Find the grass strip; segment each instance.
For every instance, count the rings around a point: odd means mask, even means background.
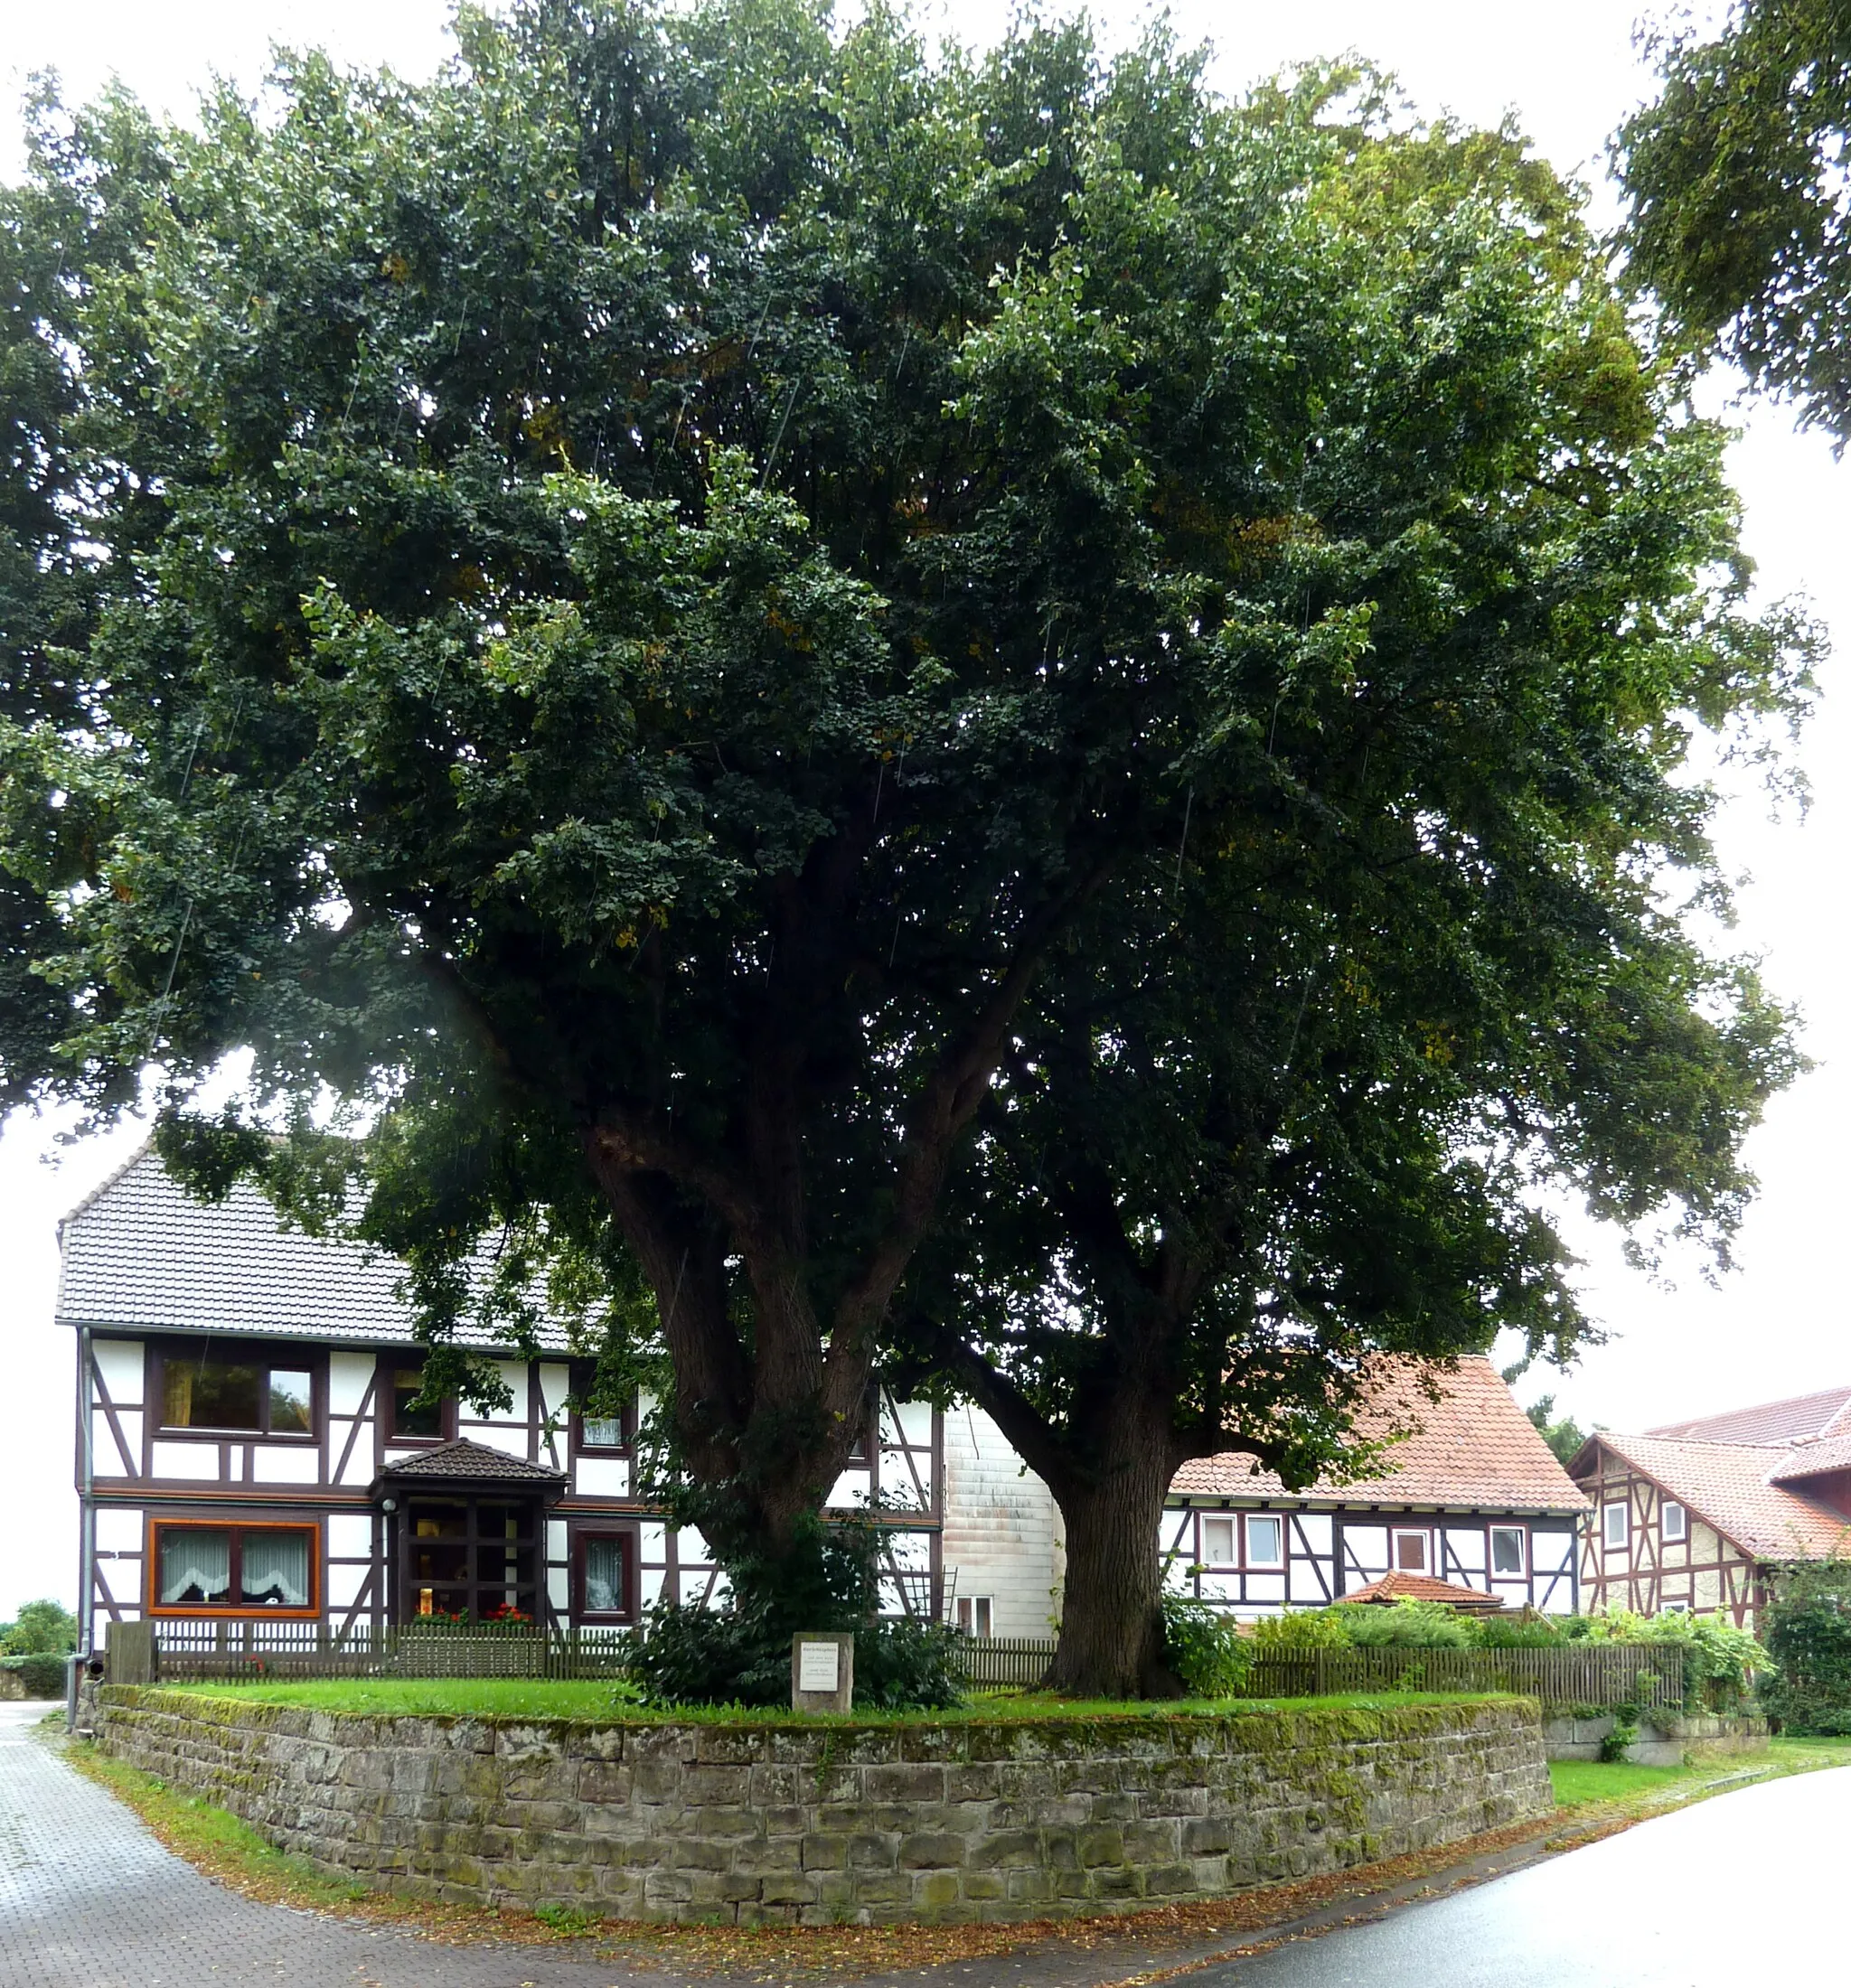
[[[1175,1717],[1235,1718],[1318,1710],[1378,1710],[1407,1705],[1480,1702],[1510,1696],[1494,1693],[1361,1693],[1312,1698],[1145,1701],[1070,1700],[1038,1693],[986,1693],[947,1711],[859,1710],[847,1714],[801,1713],[781,1709],[700,1705],[667,1709],[639,1705],[632,1687],[597,1680],[365,1678],[164,1683],[157,1688],[241,1703],[283,1704],[343,1714],[588,1721],[603,1724],[701,1724],[730,1727],[981,1725],[1033,1721],[1146,1721]]]

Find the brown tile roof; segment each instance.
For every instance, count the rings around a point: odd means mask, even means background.
[[[1747,1552],[1763,1559],[1823,1559],[1851,1551],[1851,1523],[1842,1514],[1773,1480],[1794,1465],[1797,1453],[1791,1446],[1672,1439],[1656,1436],[1631,1436],[1602,1430],[1591,1442],[1604,1446]]]
[[[1410,1430],[1376,1459],[1369,1476],[1348,1481],[1332,1475],[1293,1495],[1246,1454],[1233,1452],[1191,1460],[1179,1470],[1170,1488],[1171,1498],[1235,1497],[1322,1504],[1444,1506],[1519,1512],[1582,1513],[1588,1504],[1487,1358],[1471,1355],[1448,1369],[1405,1358],[1383,1359],[1369,1402],[1358,1419],[1358,1436],[1381,1440],[1397,1430]],[[1422,1388],[1423,1376],[1430,1376],[1441,1397],[1432,1401]]]
[[[1486,1614],[1501,1612],[1503,1605],[1499,1596],[1453,1584],[1428,1575],[1396,1569],[1357,1589],[1345,1592],[1340,1598],[1345,1606],[1355,1603],[1389,1605],[1405,1599],[1444,1604],[1468,1613]]]
[[[1797,1445],[1788,1451],[1782,1465],[1771,1473],[1771,1481],[1779,1484],[1796,1483],[1805,1478],[1851,1470],[1851,1434],[1826,1438],[1816,1442]]]
[[[1649,1437],[1734,1444],[1762,1445],[1809,1440],[1829,1433],[1851,1432],[1851,1387],[1842,1387],[1662,1426],[1644,1431]]]
[[[456,1481],[532,1485],[563,1486],[566,1474],[465,1439],[458,1439],[384,1467],[381,1477],[395,1479]]]

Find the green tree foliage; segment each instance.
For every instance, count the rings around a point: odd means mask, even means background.
[[[122,1107],[153,1061],[166,1074],[165,1153],[204,1192],[248,1170],[298,1220],[338,1219],[409,1260],[439,1385],[494,1393],[451,1341],[470,1311],[530,1351],[542,1301],[578,1320],[611,1387],[661,1354],[684,1503],[738,1577],[794,1591],[827,1580],[816,1511],[860,1430],[897,1298],[916,1367],[985,1402],[1064,1502],[1072,1558],[1062,1656],[1075,1688],[1122,1693],[1160,1654],[1154,1514],[1178,1460],[1238,1443],[1296,1480],[1339,1451],[1368,1352],[1455,1353],[1506,1321],[1561,1349],[1582,1325],[1531,1190],[1550,1179],[1628,1223],[1667,1211],[1720,1245],[1747,1195],[1739,1139],[1793,1064],[1785,1020],[1744,965],[1705,955],[1679,908],[1723,905],[1688,739],[1804,702],[1807,632],[1749,618],[1719,443],[1642,359],[1564,190],[1510,137],[1343,119],[1326,76],[1229,108],[1162,36],[1107,65],[1082,27],[1019,23],[988,58],[933,57],[883,8],[840,33],[815,0],[710,0],[691,9],[519,0],[503,19],[461,13],[457,61],[426,87],[287,58],[260,111],[221,92],[193,133],[114,98],[70,120],[43,108],[28,185],[6,196],[19,418],[6,503],[24,575],[0,730],[4,1092]],[[252,1052],[251,1108],[211,1123],[186,1111],[194,1085],[234,1048]],[[364,1139],[318,1136],[315,1101],[332,1101]]]
[[[982,1116],[978,1164],[954,1186],[953,1248],[922,1261],[907,1308],[922,1372],[983,1403],[1062,1505],[1070,1570],[1056,1679],[1066,1688],[1123,1692],[1151,1677],[1160,1644],[1152,1535],[1172,1473],[1191,1456],[1239,1449],[1297,1485],[1330,1465],[1367,1468],[1347,1425],[1377,1350],[1443,1359],[1487,1346],[1501,1324],[1564,1358],[1585,1329],[1535,1185],[1551,1179],[1620,1224],[1670,1216],[1724,1255],[1751,1185],[1738,1160],[1742,1136],[1796,1065],[1784,1021],[1746,962],[1706,957],[1683,919],[1722,888],[1705,836],[1708,796],[1676,774],[1697,723],[1724,727],[1804,698],[1805,631],[1748,619],[1718,433],[1687,419],[1635,343],[1569,194],[1508,136],[1364,127],[1312,160],[1287,234],[1290,282],[1250,258],[1225,285],[1217,330],[1248,281],[1269,293],[1243,314],[1292,361],[1270,399],[1270,440],[1227,449],[1215,508],[1157,493],[1207,666],[1174,738],[1181,821],[1051,949]],[[1121,230],[1123,207],[1085,202],[1073,226]],[[1131,263],[1115,233],[1094,265]]]
[[[1551,1450],[1565,1468],[1586,1442],[1587,1437],[1572,1417],[1554,1418],[1555,1396],[1543,1395],[1526,1411],[1527,1416],[1542,1435]]]
[[[1658,292],[1683,333],[1705,345],[1715,338],[1756,384],[1793,399],[1805,420],[1825,426],[1842,444],[1851,436],[1851,361],[1844,330],[1851,305],[1851,238],[1847,238],[1845,148],[1851,124],[1851,13],[1841,0],[1737,0],[1722,32],[1707,40],[1688,29],[1658,44],[1664,85],[1659,98],[1626,122],[1614,148],[1632,209],[1623,235],[1635,276]]]
[[[0,1655],[14,1656],[67,1654],[77,1649],[78,1626],[76,1618],[53,1599],[44,1599],[23,1604],[15,1622],[0,1627]]]
[[[1772,1599],[1766,1618],[1765,1640],[1773,1674],[1762,1683],[1761,1695],[1765,1706],[1790,1732],[1851,1733],[1851,1566],[1841,1561],[1792,1564],[1775,1571]]]

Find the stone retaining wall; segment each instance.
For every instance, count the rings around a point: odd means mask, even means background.
[[[1346,1868],[1538,1816],[1553,1805],[1535,1701],[1456,1698],[1375,1708],[1310,1705],[1236,1715],[884,1724],[771,1719],[752,1725],[363,1717],[136,1685],[106,1688],[103,1743],[112,1754],[226,1805],[278,1846],[383,1889],[475,1905],[571,1901],[617,1918],[803,1923],[1018,1920],[1125,1909]]]
[[[1742,1714],[1677,1715],[1649,1712],[1639,1721],[1640,1737],[1627,1748],[1624,1758],[1631,1765],[1677,1766],[1690,1761],[1767,1752],[1770,1728],[1766,1718]],[[1563,1717],[1547,1719],[1543,1726],[1546,1758],[1593,1760],[1601,1758],[1602,1744],[1616,1727],[1616,1716],[1610,1713],[1588,1718]]]

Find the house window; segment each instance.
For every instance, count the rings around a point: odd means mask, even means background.
[[[314,1524],[249,1525],[156,1522],[154,1526],[152,1614],[190,1613],[311,1615],[317,1613],[318,1533]]]
[[[396,1441],[421,1441],[442,1440],[454,1432],[454,1405],[446,1401],[425,1403],[416,1402],[424,1381],[420,1365],[406,1364],[389,1368],[389,1439]]]
[[[1494,1575],[1522,1576],[1525,1572],[1525,1534],[1522,1527],[1493,1527],[1490,1532],[1491,1565]]]
[[[161,1425],[164,1430],[230,1431],[261,1436],[314,1438],[313,1376],[304,1364],[272,1364],[259,1356],[229,1360],[174,1351],[162,1355]]]
[[[575,1413],[576,1448],[578,1451],[613,1453],[626,1453],[634,1437],[635,1426],[635,1412],[634,1400],[615,1413]],[[588,1391],[592,1378],[588,1371],[579,1382],[580,1389]]]
[[[1686,1600],[1666,1600],[1662,1605],[1661,1612],[1669,1615],[1687,1615],[1690,1613],[1690,1604]]]
[[[1429,1568],[1429,1543],[1425,1531],[1396,1531],[1394,1535],[1394,1567],[1395,1571],[1425,1573]]]
[[[633,1530],[578,1533],[576,1539],[578,1601],[576,1613],[581,1619],[598,1621],[627,1621],[635,1618],[636,1534]]]
[[[987,1638],[992,1636],[993,1611],[992,1598],[986,1596],[958,1597],[956,1603],[956,1626],[960,1631],[974,1636]]]
[[[1277,1516],[1263,1514],[1248,1514],[1245,1520],[1247,1564],[1249,1568],[1279,1568],[1283,1565],[1283,1521]]]
[[[1628,1509],[1624,1502],[1613,1502],[1604,1505],[1602,1514],[1603,1543],[1606,1549],[1618,1551],[1626,1549],[1629,1538]]]
[[[1668,1543],[1684,1543],[1688,1539],[1687,1510],[1680,1503],[1666,1500],[1661,1506],[1660,1514],[1662,1540]]]
[[[1204,1517],[1201,1523],[1201,1552],[1204,1564],[1212,1567],[1232,1567],[1237,1563],[1236,1522],[1233,1517]]]

